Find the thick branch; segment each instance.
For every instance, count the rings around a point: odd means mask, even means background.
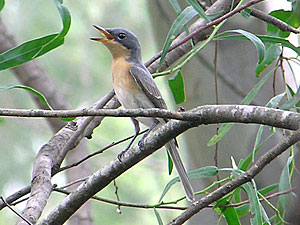
[[[245,123],[254,123],[267,125],[282,128],[295,130],[299,128],[300,114],[293,112],[259,106],[243,105],[207,105],[205,106],[201,106],[185,112],[173,112],[168,110],[153,108],[155,109],[132,109],[128,110],[122,109],[90,109],[68,110],[26,110],[4,109],[0,109],[0,116],[11,116],[34,117],[68,117],[91,116],[100,116],[123,117],[156,117],[189,121],[197,121],[198,125],[205,124],[226,123],[230,122]]]
[[[31,186],[31,194],[28,200],[25,208],[22,214],[25,218],[29,219],[31,222],[35,224],[42,212],[52,191],[51,177],[60,166],[68,151],[72,149],[77,146],[79,142],[83,137],[84,131],[85,129],[93,119],[93,117],[88,117],[86,118],[80,118],[72,121],[53,136],[47,144],[43,145],[38,154],[34,162],[32,179]],[[114,94],[115,93],[111,92],[104,97],[98,103],[97,102],[93,108],[100,108],[104,106],[111,99]],[[20,220],[20,224],[24,223]]]

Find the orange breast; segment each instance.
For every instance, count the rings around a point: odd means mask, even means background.
[[[125,90],[129,90],[133,91],[139,89],[140,89],[132,76],[129,71],[132,64],[127,61],[122,57],[115,59],[113,59],[112,65],[113,85],[115,90],[119,88],[122,88],[125,92]]]

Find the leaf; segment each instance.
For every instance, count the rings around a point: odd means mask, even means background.
[[[63,24],[63,28],[60,33],[57,33],[31,40],[20,45],[5,52],[0,55],[0,70],[11,68],[17,66],[34,59],[58,47],[64,43],[64,38],[68,31],[70,27],[71,19],[69,11],[63,6],[61,0],[54,0],[57,7],[60,13]]]
[[[153,210],[154,208],[154,213],[158,222],[158,225],[163,225],[162,219],[161,218],[158,212],[154,207]]]
[[[197,170],[190,171],[187,173],[189,178],[191,179],[198,178],[205,178],[215,176],[218,172],[218,168],[213,166],[206,166],[208,167],[204,167],[196,169]],[[161,202],[163,198],[169,190],[175,183],[180,182],[180,178],[177,176],[167,183],[160,197],[158,202]]]
[[[195,16],[197,15],[197,12],[190,6],[186,8],[178,15],[178,16],[173,23],[166,38],[162,51],[162,53],[160,61],[160,65],[162,64],[170,46],[173,41],[179,33],[183,26],[188,22]]]
[[[280,108],[281,110],[285,110],[287,111],[289,110],[297,104],[298,104],[299,100],[300,88],[300,86],[299,86],[296,92],[292,98],[281,106]]]
[[[272,64],[278,58],[282,52],[282,50],[279,46],[279,44],[268,44],[266,48],[266,55],[263,61],[256,66],[256,73],[257,77],[264,71],[267,66]]]
[[[181,71],[179,70],[176,75],[169,79],[168,82],[170,88],[172,92],[174,99],[176,103],[177,104],[181,104],[179,103],[185,102],[185,95],[184,80]]]
[[[210,22],[211,20],[208,15],[207,16],[205,12],[199,4],[197,0],[187,0],[188,3],[196,10],[200,17],[206,20],[206,22]]]
[[[267,74],[256,84],[242,101],[241,104],[243,105],[250,104],[253,100],[261,88],[273,73],[274,69]],[[215,144],[220,141],[231,128],[234,124],[232,123],[228,123],[226,124],[222,124],[219,129],[218,132],[218,134],[214,135],[209,141],[207,145],[207,146],[211,146]]]
[[[231,204],[231,203],[232,202],[227,199],[228,197],[224,198],[223,198],[217,201],[216,205],[213,207],[216,211],[222,215],[222,213],[225,217],[226,221],[228,225],[240,225],[239,217],[238,216],[235,208],[233,207],[228,207],[224,209],[225,208],[221,207],[226,205]]]
[[[279,184],[275,183],[277,184],[273,184],[263,188],[260,190],[259,189],[260,194],[264,195],[265,197],[265,195],[279,187]]]
[[[289,168],[291,164],[294,159],[291,155],[288,159],[286,164],[281,174],[279,182],[279,192],[285,191],[291,189],[291,183],[290,172],[290,168]],[[290,211],[290,210],[293,205],[293,198],[291,193],[286,193],[288,194],[280,195],[278,198],[278,208],[282,216],[285,215],[286,212]]]
[[[293,11],[275,10],[276,11],[272,11],[269,15],[278,19],[286,23],[295,28],[298,28],[300,24],[300,20],[296,13]],[[287,32],[282,31],[277,27],[273,25],[268,23],[267,26],[267,32],[275,36],[286,38],[290,35],[290,32],[286,31]]]
[[[244,36],[244,37],[252,42],[256,48],[258,55],[258,64],[262,62],[265,56],[265,47],[263,42],[255,35],[251,33],[244,30],[238,29],[236,30],[229,30],[222,33],[218,35],[218,37],[230,33],[235,32],[233,33],[238,33]]]
[[[253,216],[255,217],[251,218],[251,224],[254,225],[262,225],[262,220],[261,205],[258,198],[256,186],[254,182],[252,182],[252,186],[250,182],[247,183],[243,185],[242,186],[248,194],[250,203],[250,208],[251,214],[255,215]]]
[[[255,35],[259,38],[264,42],[267,43],[274,43],[281,44],[282,46],[290,48],[292,50],[299,55],[300,55],[300,47],[297,47],[292,44],[287,40],[283,38],[279,37],[275,37],[267,35]],[[215,40],[242,40],[242,39],[246,40],[247,39],[243,36],[239,35],[235,35],[219,36],[224,33],[222,33],[220,34],[215,36],[214,39]]]
[[[40,101],[50,109],[52,110],[52,108],[43,94],[36,90],[28,86],[20,85],[16,85],[10,84],[12,85],[8,85],[6,86],[0,87],[0,91],[4,91],[17,88],[19,89],[23,89],[28,91],[32,93],[40,99]]]
[[[165,152],[167,152],[168,162],[168,173],[170,176],[173,170],[173,167],[174,165],[172,160],[168,151]]]
[[[180,14],[181,10],[181,8],[178,2],[178,0],[169,0],[169,2],[173,8],[176,13],[176,14]]]
[[[0,12],[1,12],[5,5],[5,0],[0,0]]]

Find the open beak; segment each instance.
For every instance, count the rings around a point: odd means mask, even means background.
[[[103,28],[99,26],[95,25],[92,25],[106,37],[104,38],[89,38],[92,40],[100,42],[105,42],[109,41],[114,40],[114,37],[108,32]]]

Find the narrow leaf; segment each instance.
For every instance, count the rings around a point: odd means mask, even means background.
[[[177,104],[181,104],[179,103],[185,102],[185,95],[184,82],[183,77],[181,71],[178,71],[176,75],[172,77],[168,80],[168,83],[173,95],[174,99],[176,103]]]
[[[205,12],[199,4],[197,0],[187,0],[188,3],[196,10],[200,17],[204,19],[208,22],[212,21],[211,20],[206,14]]]
[[[189,178],[191,179],[198,178],[205,178],[215,176],[218,172],[218,168],[213,166],[206,166],[208,167],[204,167],[196,169],[197,170],[190,171],[187,173]],[[180,178],[177,176],[167,183],[160,197],[158,202],[161,202],[163,198],[169,190],[175,183],[180,182]]]
[[[181,8],[178,2],[178,0],[169,0],[169,2],[173,8],[176,13],[176,14],[180,14],[181,10]]]
[[[282,46],[290,48],[292,50],[299,55],[300,55],[300,47],[297,47],[291,43],[287,40],[283,38],[279,37],[275,37],[267,35],[255,35],[259,38],[265,43],[272,43],[281,44]],[[239,40],[243,39],[245,40],[247,39],[243,36],[239,35],[235,35],[221,36],[225,33],[221,33],[214,37],[214,40]]]
[[[158,225],[163,225],[163,223],[161,218],[157,210],[154,208],[154,213],[158,222]]]
[[[9,85],[1,87],[0,86],[0,91],[4,91],[17,88],[19,89],[23,89],[28,91],[32,93],[40,99],[40,101],[50,109],[52,110],[52,108],[43,94],[36,90],[28,86],[20,85],[15,85],[11,84],[13,85]]]
[[[162,51],[162,53],[160,61],[160,66],[164,60],[165,57],[171,44],[185,24],[190,21],[193,17],[197,15],[197,13],[194,9],[194,8],[190,6],[186,8],[178,15],[178,16],[173,23],[166,38]]]
[[[279,192],[286,191],[290,189],[291,189],[290,167],[290,166],[293,160],[293,156],[290,156],[288,159],[286,164],[281,174],[279,182]],[[291,207],[293,204],[293,198],[291,194],[292,193],[286,193],[288,194],[280,195],[278,198],[279,211],[280,211],[282,216],[284,216],[286,212],[290,211]]]
[[[174,166],[173,162],[168,151],[165,152],[167,152],[168,162],[168,174],[171,175],[173,170],[173,166]]]
[[[274,69],[267,74],[256,84],[242,101],[241,104],[250,104],[253,100],[261,88],[273,73]],[[226,124],[222,124],[219,130],[218,129],[218,134],[213,136],[209,141],[207,145],[210,146],[214,145],[215,144],[220,141],[231,128],[233,125],[233,123],[228,123]]]

